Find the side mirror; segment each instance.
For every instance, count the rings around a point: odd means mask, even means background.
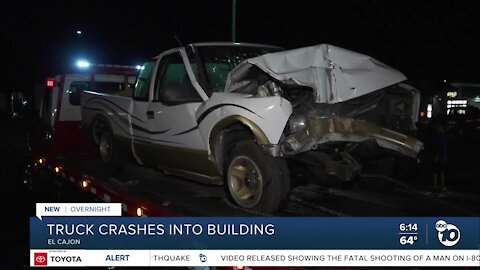
[[[176,105],[180,104],[198,102],[202,102],[202,100],[192,85],[188,84],[170,84],[162,89],[160,95],[160,99],[164,104],[169,105]]]

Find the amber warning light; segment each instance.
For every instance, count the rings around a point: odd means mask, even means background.
[[[55,79],[49,78],[46,80],[46,87],[51,88],[55,87],[56,86],[56,82]]]

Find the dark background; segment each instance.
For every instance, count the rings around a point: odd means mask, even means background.
[[[478,46],[480,23],[476,1],[374,1],[370,0],[340,1],[269,1],[237,0],[237,42],[266,43],[291,48],[327,43],[367,54],[402,71],[425,92],[434,91],[438,82],[450,81],[478,82],[476,71],[480,58]],[[47,76],[52,76],[74,63],[80,56],[96,63],[137,65],[167,49],[177,46],[175,35],[184,43],[208,41],[231,41],[231,0],[208,1],[35,1],[29,2],[17,1],[1,8],[1,32],[3,47],[6,57],[2,62],[1,78],[3,87],[0,91],[32,91],[34,83],[42,83]],[[82,35],[77,35],[76,30],[84,31]]]

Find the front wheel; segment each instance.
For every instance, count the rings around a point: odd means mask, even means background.
[[[235,146],[230,152],[226,165],[226,181],[228,192],[232,200],[242,208],[252,209],[264,212],[271,213],[276,212],[285,200],[290,189],[290,180],[287,167],[284,160],[270,156],[260,151],[259,147],[252,141],[242,141]]]

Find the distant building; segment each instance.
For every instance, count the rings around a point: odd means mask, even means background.
[[[480,84],[472,83],[456,82],[449,84],[445,87],[431,96],[422,97],[422,103],[420,117],[422,118],[429,119],[441,116],[456,115],[466,115],[475,111],[480,110]]]
[[[446,91],[447,100],[447,114],[466,114],[466,109],[461,109],[467,107],[467,105],[480,109],[480,84],[455,82],[450,84],[453,88]],[[452,106],[448,106],[449,104]]]

